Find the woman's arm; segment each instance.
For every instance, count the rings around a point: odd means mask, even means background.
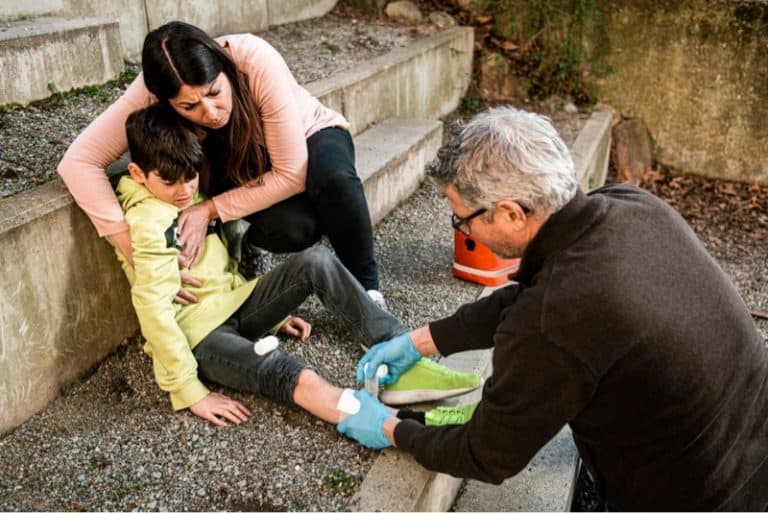
[[[127,141],[125,133],[125,121],[129,114],[154,102],[154,98],[144,86],[143,75],[140,74],[128,88],[125,93],[84,129],[69,147],[58,166],[58,172],[79,206],[89,217],[95,226],[100,236],[109,236],[129,232],[122,211],[104,169],[127,150]],[[126,248],[116,244],[121,251]]]
[[[272,165],[272,171],[265,174],[262,185],[241,187],[228,191],[213,198],[216,210],[223,221],[241,218],[254,212],[262,210],[289,197],[304,191],[306,183],[307,163],[307,151],[304,118],[314,113],[301,111],[309,96],[298,84],[280,54],[264,40],[250,34],[225,37],[227,46],[239,69],[246,73],[256,105],[262,119],[266,145]]]

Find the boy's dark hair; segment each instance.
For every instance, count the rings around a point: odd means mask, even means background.
[[[179,116],[172,108],[162,104],[155,104],[130,114],[126,121],[126,132],[131,159],[146,174],[152,171],[157,171],[160,177],[165,181],[191,180],[200,174],[205,163],[205,156],[200,142],[191,124]]]

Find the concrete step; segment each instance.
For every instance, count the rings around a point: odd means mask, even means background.
[[[358,174],[364,183],[365,194],[368,201],[372,222],[376,224],[401,202],[408,198],[418,187],[425,173],[425,166],[435,155],[442,142],[442,125],[439,121],[406,119],[388,119],[363,132],[355,138],[356,157]]]
[[[0,33],[0,63],[3,71],[0,75],[0,105],[15,103],[24,104],[49,97],[54,93],[94,84],[101,84],[116,78],[122,69],[123,65],[119,26],[117,22],[99,18],[85,17],[46,17],[3,23]]]

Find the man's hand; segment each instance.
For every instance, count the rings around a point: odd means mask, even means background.
[[[392,445],[383,432],[383,425],[386,419],[391,416],[390,410],[365,391],[355,391],[354,395],[360,402],[360,410],[354,415],[349,417],[337,425],[337,431],[355,440],[364,446],[373,449],[383,449]]]
[[[290,316],[285,322],[278,331],[281,333],[298,338],[303,342],[307,340],[311,332],[311,324],[299,317],[295,316]]]
[[[416,350],[409,332],[405,332],[393,339],[372,346],[360,360],[357,366],[356,375],[358,382],[362,382],[366,378],[373,378],[380,364],[388,364],[388,374],[380,379],[380,384],[392,384],[406,371],[421,358],[421,354]],[[367,369],[364,367],[368,364]]]
[[[243,405],[239,402],[231,399],[225,395],[213,392],[211,392],[189,409],[196,415],[218,426],[228,426],[227,420],[233,424],[239,424],[247,419],[251,416],[251,412]]]

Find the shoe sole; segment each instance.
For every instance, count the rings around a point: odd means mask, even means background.
[[[385,390],[381,392],[379,398],[382,403],[392,406],[404,405],[425,402],[435,401],[468,393],[479,388],[479,385],[460,389],[442,390],[435,390],[431,389],[421,390],[393,391],[387,391]]]

